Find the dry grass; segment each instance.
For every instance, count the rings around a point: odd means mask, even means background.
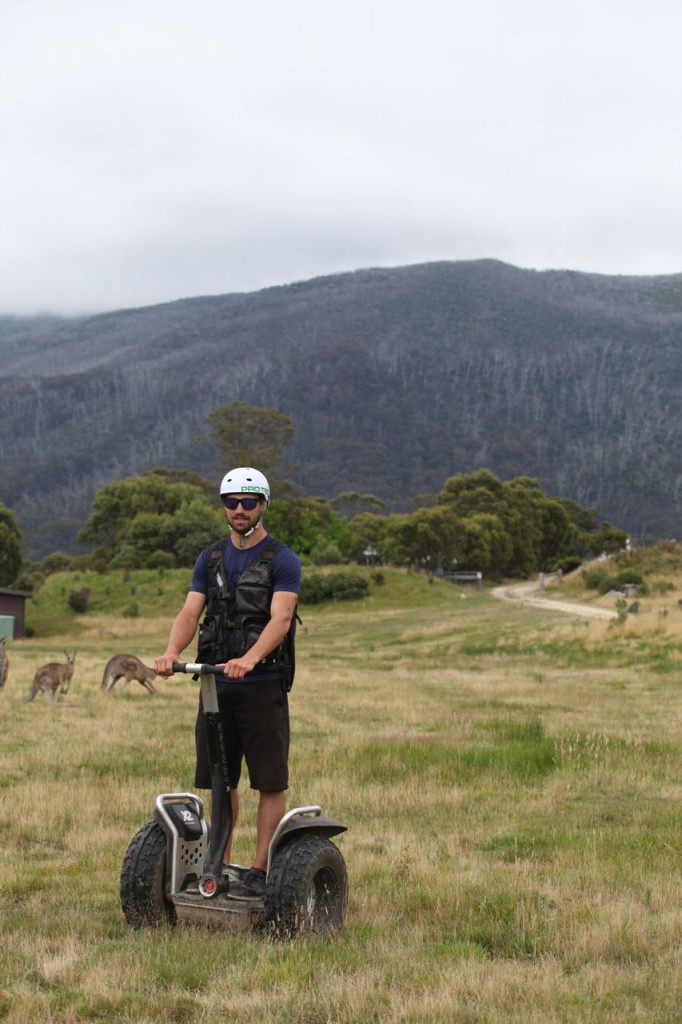
[[[0,753],[1,909],[0,1017],[10,1022],[237,1022],[267,1024],[409,1024],[426,1021],[468,1024],[674,1022],[682,1019],[681,809],[680,686],[677,670],[682,612],[659,617],[655,608],[622,625],[565,621],[554,614],[501,605],[484,596],[459,600],[456,591],[435,588],[392,606],[387,596],[364,607],[308,612],[300,635],[298,676],[292,696],[293,740],[291,805],[315,801],[350,826],[339,842],[350,870],[351,898],[345,929],[332,941],[273,944],[255,936],[208,932],[198,927],[135,933],[122,922],[117,889],[122,856],[135,830],[147,819],[157,792],[190,788],[195,690],[186,677],[160,682],[155,699],[135,684],[126,697],[105,697],[98,689],[104,663],[123,643],[148,663],[164,644],[166,624],[121,620],[82,634],[72,691],[60,705],[18,703],[38,663],[73,645],[69,637],[11,645],[10,679],[0,702],[4,739]],[[254,800],[247,792],[234,858],[247,861],[252,848]]]

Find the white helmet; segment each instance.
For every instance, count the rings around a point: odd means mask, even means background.
[[[270,499],[270,488],[266,477],[258,470],[248,467],[239,467],[232,470],[225,475],[220,486],[220,496],[226,494],[252,493],[264,496],[266,506]]]

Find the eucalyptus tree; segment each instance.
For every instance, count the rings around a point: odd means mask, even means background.
[[[160,563],[159,552],[175,565],[190,566],[201,549],[225,531],[224,514],[216,496],[211,500],[205,482],[186,482],[162,471],[151,471],[145,474],[106,484],[97,491],[93,504],[93,510],[78,534],[79,542],[96,546],[92,556],[113,565],[142,566]]]
[[[494,533],[496,537],[495,555],[491,554],[491,563],[498,574],[526,576],[550,568],[554,561],[570,553],[574,549],[577,533],[566,510],[560,502],[545,495],[538,481],[531,477],[521,476],[503,482],[486,468],[471,474],[459,474],[446,480],[438,500],[451,508],[459,518],[471,520],[469,544],[477,537],[483,543],[486,531],[492,544],[493,530],[492,521],[475,522],[479,515],[494,517]],[[505,533],[507,539],[503,541],[500,533]]]
[[[236,466],[252,466],[259,469],[268,478],[273,494],[281,496],[291,490],[289,478],[296,470],[296,466],[284,464],[285,453],[295,437],[295,425],[291,419],[273,407],[255,407],[238,400],[214,410],[206,418],[211,430],[211,437],[219,453],[222,470],[226,472]]]
[[[23,564],[23,544],[22,535],[12,512],[4,505],[0,503],[0,585],[6,587],[14,583],[19,575]]]

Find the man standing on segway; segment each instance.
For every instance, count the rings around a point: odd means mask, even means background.
[[[153,663],[158,674],[172,675],[172,666],[195,636],[203,611],[207,611],[199,631],[198,662],[222,666],[224,674],[216,676],[220,712],[229,757],[233,826],[238,816],[238,790],[242,761],[246,761],[251,787],[259,792],[256,851],[251,868],[241,882],[231,885],[230,892],[242,898],[260,898],[264,895],[269,842],[285,810],[285,791],[288,787],[289,716],[287,694],[292,684],[294,667],[293,636],[301,575],[300,560],[289,547],[267,534],[262,520],[271,496],[267,477],[251,467],[239,467],[226,474],[219,489],[230,532],[227,538],[202,551],[196,561],[187,597],[171,628],[165,653]],[[211,789],[211,773],[203,710],[200,702],[196,725],[196,757],[195,786]],[[229,845],[223,858],[229,862]]]

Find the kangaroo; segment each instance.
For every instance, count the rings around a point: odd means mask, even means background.
[[[155,670],[146,666],[138,657],[128,654],[119,654],[114,656],[107,662],[103,675],[100,689],[111,693],[120,677],[124,677],[125,681],[121,690],[121,694],[125,693],[131,681],[135,679],[152,694],[156,693],[153,681],[157,674]]]
[[[6,637],[2,637],[0,640],[0,693],[3,689],[7,679],[9,664],[9,660],[8,660],[5,647]]]
[[[41,667],[36,671],[31,688],[27,696],[23,698],[22,702],[31,702],[41,690],[46,700],[51,700],[54,704],[58,699],[59,695],[68,693],[75,666],[76,650],[71,654],[65,651],[66,663],[49,663]]]

